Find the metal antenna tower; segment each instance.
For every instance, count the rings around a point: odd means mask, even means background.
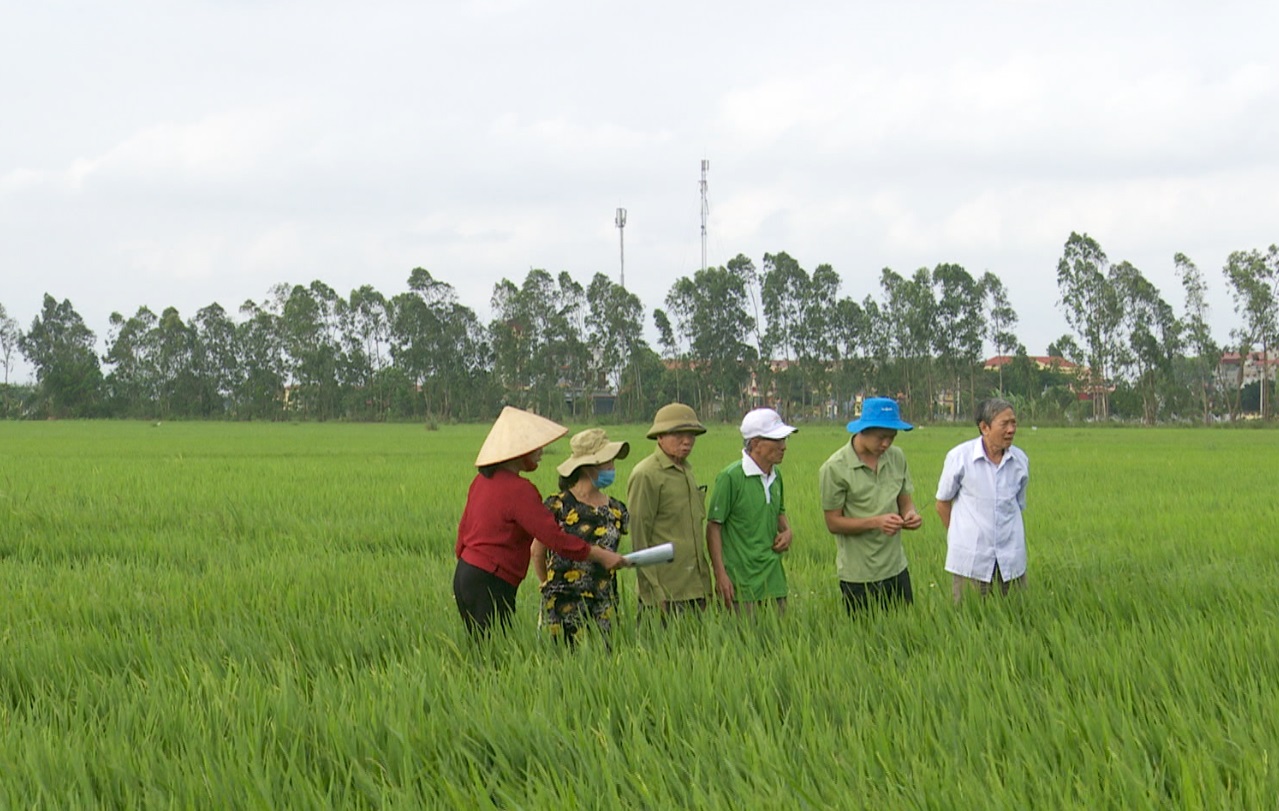
[[[626,224],[627,212],[625,208],[616,208],[615,224],[618,229],[619,233],[620,265],[620,286],[625,289],[624,260],[624,228]]]
[[[707,197],[707,174],[709,167],[709,159],[701,159],[701,178],[700,182],[701,204],[701,263],[703,272],[707,267],[707,223],[709,212]]]

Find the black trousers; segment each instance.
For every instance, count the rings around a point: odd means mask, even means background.
[[[864,583],[856,583],[840,580],[840,586],[847,611],[850,615],[856,611],[869,607],[872,601],[881,606],[898,601],[907,604],[913,603],[913,593],[908,568],[897,575],[880,581]]]
[[[518,587],[495,575],[459,559],[455,571],[453,583],[454,595],[460,615],[468,632],[474,636],[486,636],[493,624],[508,625],[514,612]]]

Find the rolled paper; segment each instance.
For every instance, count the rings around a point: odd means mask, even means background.
[[[656,546],[632,552],[623,556],[635,566],[644,566],[671,562],[674,558],[674,549],[672,543],[665,543]]]

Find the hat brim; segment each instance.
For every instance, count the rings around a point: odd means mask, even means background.
[[[678,433],[691,433],[697,435],[705,434],[707,431],[706,427],[700,423],[673,423],[671,424],[654,424],[646,435],[646,439],[656,439],[663,434]]]
[[[868,429],[875,428],[902,431],[909,431],[913,430],[914,426],[899,419],[893,420],[872,418],[868,419],[861,419],[847,423],[847,432],[855,434]]]
[[[491,428],[475,460],[475,467],[486,467],[518,458],[545,446],[568,433],[568,428],[536,414],[508,406],[503,410]]]
[[[561,476],[568,476],[577,469],[584,466],[605,464],[616,459],[623,459],[628,456],[630,448],[629,443],[625,441],[608,443],[599,450],[593,453],[581,456],[571,456],[556,467],[557,473]]]

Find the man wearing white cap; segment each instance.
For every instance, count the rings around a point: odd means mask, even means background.
[[[751,411],[744,417],[740,429],[744,442],[743,456],[726,467],[718,474],[708,510],[706,536],[718,593],[726,606],[736,609],[745,605],[749,611],[757,601],[776,600],[779,611],[785,608],[787,583],[781,555],[791,546],[792,532],[785,511],[783,479],[778,465],[783,461],[788,437],[798,430],[785,423],[774,409],[761,408]]]
[[[913,483],[904,453],[892,444],[899,431],[910,431],[914,427],[901,419],[897,403],[890,398],[866,398],[860,418],[846,425],[853,438],[821,465],[819,474],[821,503],[827,528],[837,543],[837,569],[845,605],[850,614],[872,602],[913,602],[913,592],[900,531],[918,529],[923,522],[913,503]]]

